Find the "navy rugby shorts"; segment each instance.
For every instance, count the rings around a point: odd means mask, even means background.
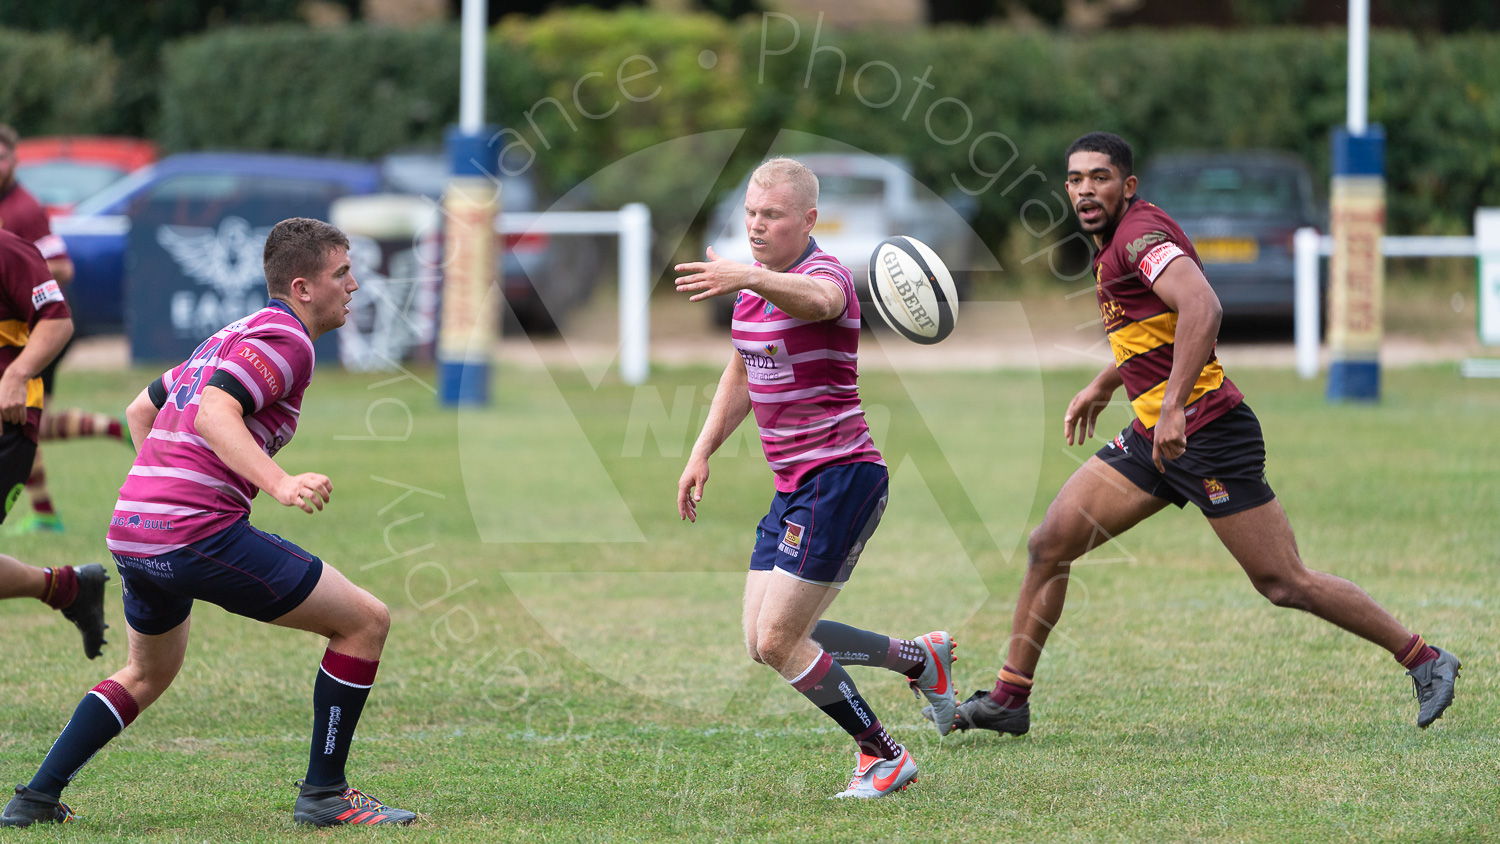
[[[323,564],[319,558],[276,535],[261,531],[242,518],[226,529],[175,551],[149,557],[113,554],[124,591],[125,618],[132,628],[147,635],[162,635],[180,624],[189,617],[194,600],[202,599],[237,614],[268,623],[297,607],[307,598],[321,576]]]
[[[888,500],[889,475],[886,467],[870,461],[831,466],[806,479],[798,489],[790,493],[776,492],[768,514],[758,523],[750,571],[778,570],[807,582],[840,585],[848,580],[867,542],[879,524]]]

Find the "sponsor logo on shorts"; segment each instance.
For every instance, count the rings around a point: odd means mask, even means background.
[[[133,514],[127,518],[114,515],[111,522],[111,526],[138,528],[149,530],[168,531],[175,530],[173,522],[168,520],[153,519],[145,518],[139,514]]]
[[[779,547],[780,552],[795,556],[801,554],[805,527],[788,521],[784,535]]]
[[[1212,505],[1220,505],[1228,502],[1230,497],[1227,489],[1223,483],[1214,478],[1203,479],[1203,487]]]
[[[1114,439],[1107,444],[1109,448],[1114,448],[1118,449],[1124,453],[1129,455],[1129,448],[1124,441],[1123,434],[1117,434]]]
[[[60,303],[65,301],[61,288],[56,281],[50,279],[40,285],[35,286],[32,291],[31,296],[34,309],[38,309],[49,302],[55,302]]]
[[[172,571],[170,563],[166,560],[154,557],[137,557],[121,555],[115,555],[117,563],[133,568],[154,572],[160,574],[171,575]]]

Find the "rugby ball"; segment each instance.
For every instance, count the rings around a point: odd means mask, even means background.
[[[935,344],[950,336],[955,326],[959,303],[951,273],[932,249],[925,244],[907,236],[893,236],[881,242],[870,257],[868,274],[871,297],[876,311],[889,326],[904,338],[920,344]]]

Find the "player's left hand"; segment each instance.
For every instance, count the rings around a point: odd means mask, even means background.
[[[712,297],[735,293],[749,286],[749,279],[754,267],[725,259],[710,246],[707,251],[708,261],[678,264],[673,269],[680,273],[688,273],[676,280],[676,291],[697,294],[690,297],[689,301],[696,302]]]
[[[1186,421],[1184,408],[1178,408],[1165,408],[1153,430],[1153,441],[1152,460],[1158,471],[1165,473],[1164,461],[1177,460],[1186,450]]]
[[[283,478],[274,490],[268,490],[278,502],[286,506],[295,506],[310,514],[316,510],[321,511],[331,497],[331,481],[327,476],[317,473],[309,472]]]

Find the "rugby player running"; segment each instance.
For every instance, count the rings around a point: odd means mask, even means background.
[[[745,198],[745,222],[755,266],[724,260],[710,247],[707,261],[677,265],[677,289],[695,302],[722,295],[735,295],[732,334],[735,351],[720,380],[705,424],[679,481],[677,500],[680,517],[694,523],[709,475],[708,460],[753,409],[766,457],[775,475],[775,493],[768,513],[759,521],[744,597],[743,624],[750,659],[768,665],[853,737],[858,748],[857,768],[839,798],[879,798],[907,787],[918,775],[914,757],[888,734],[845,671],[845,665],[868,665],[902,673],[939,710],[938,733],[948,734],[955,705],[951,675],[954,639],[941,630],[908,641],[820,619],[849,577],[886,507],[889,473],[866,425],[856,386],[860,316],[850,271],[810,238],[817,216],[818,181],[807,167],[791,158],[772,158],[753,171]]]
[[[59,796],[89,760],[167,690],[184,663],[194,600],[206,600],[244,617],[329,638],[313,684],[313,730],[307,771],[294,805],[293,820],[314,826],[409,824],[416,814],[389,806],[348,786],[344,770],[353,736],[375,678],[391,620],[386,606],[322,560],[290,542],[249,525],[250,501],[261,489],[285,506],[320,512],[331,497],[331,479],[314,471],[289,475],[273,458],[295,433],[305,390],[314,374],[314,340],[344,324],[357,283],[347,254],[350,241],[339,229],[318,220],[293,217],[274,226],[263,249],[269,306],[229,325],[204,341],[187,361],[172,368],[141,391],[125,413],[138,455],[120,492],[106,540],[122,579],[130,651],[125,667],[87,692],[28,785],[19,785],[0,817],[0,827],[71,821],[75,815]]]
[[[1095,131],[1078,138],[1067,150],[1067,189],[1082,227],[1100,247],[1094,263],[1098,304],[1114,358],[1068,405],[1063,421],[1064,437],[1070,445],[1091,439],[1098,416],[1123,384],[1137,418],[1069,477],[1028,541],[1028,565],[1017,601],[1007,659],[992,690],[976,692],[956,709],[954,727],[1022,735],[1030,728],[1029,698],[1042,649],[1061,616],[1072,562],[1169,505],[1195,504],[1260,593],[1275,605],[1303,610],[1390,651],[1413,680],[1419,705],[1417,725],[1426,729],[1452,702],[1461,661],[1404,627],[1355,583],[1304,567],[1287,517],[1264,476],[1264,443],[1259,423],[1214,355],[1222,309],[1190,241],[1167,213],[1138,196],[1131,147],[1117,135]]]

